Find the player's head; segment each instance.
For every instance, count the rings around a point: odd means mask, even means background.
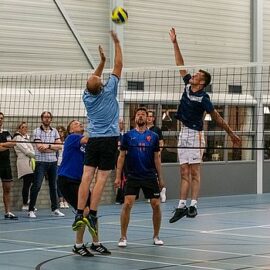
[[[147,125],[154,125],[155,117],[155,112],[150,110],[148,110],[147,121]]]
[[[42,111],[41,118],[42,124],[46,127],[50,126],[50,125],[52,121],[52,117],[53,119],[52,113],[48,111],[44,111],[43,113]]]
[[[1,111],[0,113],[0,129],[2,127],[4,119],[4,115]]]
[[[96,75],[91,75],[87,82],[87,87],[86,85],[88,92],[94,95],[95,95],[99,94],[101,90],[103,85],[101,79],[102,78]]]
[[[190,82],[191,85],[201,85],[201,88],[203,88],[209,85],[211,81],[211,74],[206,71],[200,69],[200,70],[193,75],[189,82]]]
[[[148,112],[146,108],[144,107],[140,107],[136,109],[135,114],[135,122],[138,127],[142,127],[146,125],[147,123],[147,118]]]
[[[67,129],[68,134],[76,133],[77,134],[83,134],[84,132],[84,127],[82,123],[80,121],[76,120],[73,120],[68,124]]]

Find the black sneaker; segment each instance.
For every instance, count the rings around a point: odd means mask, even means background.
[[[83,243],[82,247],[78,248],[74,245],[73,249],[72,250],[74,253],[82,256],[89,257],[93,257],[94,255],[88,250],[84,244]]]
[[[177,208],[175,209],[173,217],[168,221],[171,223],[173,223],[177,221],[183,217],[187,215],[188,209],[186,206],[183,208]]]
[[[190,218],[195,218],[197,214],[197,208],[194,206],[190,206],[189,208],[188,206],[187,217]]]
[[[82,217],[84,216],[80,214],[76,214],[75,219],[75,220],[72,225],[72,227],[73,231],[77,231],[78,230],[84,226],[85,226],[85,223],[83,219],[85,219]]]
[[[93,251],[97,253],[97,254],[104,255],[111,255],[111,252],[105,247],[100,243],[99,245],[94,245],[93,242],[90,248],[92,252]]]
[[[12,213],[10,212],[9,212],[5,214],[4,217],[5,219],[16,220],[18,219],[18,217]]]
[[[92,236],[92,237],[96,237],[98,234],[97,226],[97,222],[98,218],[92,215],[90,215],[88,216],[83,218],[83,222],[87,225],[89,231]]]

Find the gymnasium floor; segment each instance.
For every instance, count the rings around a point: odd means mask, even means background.
[[[71,249],[73,244],[74,234],[71,229],[71,224],[73,220],[73,214],[70,209],[65,210],[66,218],[49,217],[49,210],[41,210],[37,212],[38,217],[35,221],[28,219],[24,213],[19,212],[19,221],[10,221],[0,220],[0,270],[30,269],[53,270],[73,270],[77,269],[114,270],[130,269],[128,270],[161,269],[171,270],[180,269],[201,269],[224,270],[256,269],[265,270],[270,268],[270,194],[250,195],[202,198],[199,202],[199,215],[194,219],[184,218],[172,225],[168,221],[172,214],[171,212],[177,200],[168,201],[162,205],[163,213],[163,221],[160,236],[165,243],[162,247],[152,245],[152,229],[150,204],[140,201],[134,206],[128,233],[128,248],[118,248],[117,244],[120,232],[119,217],[121,206],[115,205],[101,206],[99,212],[100,216],[100,230],[104,245],[112,251],[112,256],[97,256],[89,258],[85,258],[72,254]],[[88,233],[86,240],[90,242]]]

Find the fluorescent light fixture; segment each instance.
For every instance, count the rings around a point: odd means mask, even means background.
[[[264,114],[270,114],[270,111],[268,106],[265,106],[264,109]]]
[[[211,115],[210,114],[206,114],[204,120],[205,121],[212,121]]]

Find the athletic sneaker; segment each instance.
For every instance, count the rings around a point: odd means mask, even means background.
[[[81,247],[77,248],[75,244],[72,250],[74,253],[82,256],[89,257],[93,257],[94,255],[88,250],[84,244]]]
[[[36,216],[34,212],[35,211],[29,211],[28,213],[28,217],[31,218],[36,218]]]
[[[61,201],[59,204],[60,209],[64,209],[65,207],[64,202]]]
[[[163,187],[160,193],[160,199],[162,203],[165,203],[166,201],[166,189],[167,188]]]
[[[191,218],[195,218],[197,214],[197,208],[194,206],[189,206],[188,209],[187,213],[187,217]]]
[[[28,211],[29,207],[29,205],[25,204],[27,205],[23,205],[21,209],[23,211]]]
[[[111,252],[105,247],[100,243],[99,245],[94,245],[93,242],[90,248],[92,252],[93,251],[101,255],[111,255]]]
[[[7,212],[4,216],[5,219],[17,220],[19,218],[11,212]]]
[[[153,240],[153,244],[156,245],[164,245],[164,242],[160,239],[158,238],[160,237],[155,237]]]
[[[75,219],[72,225],[72,227],[73,231],[77,231],[78,230],[84,226],[85,226],[85,223],[83,219],[83,215],[81,214],[76,214]]]
[[[98,218],[92,215],[88,215],[87,217],[83,217],[83,221],[87,226],[89,231],[92,236],[92,237],[96,237],[98,234],[97,226],[97,222]]]
[[[175,209],[173,217],[168,221],[171,223],[173,223],[177,221],[183,217],[187,215],[188,209],[186,206],[183,208],[177,208]]]
[[[67,209],[69,208],[69,206],[68,202],[64,202],[64,208]]]
[[[63,213],[59,211],[61,210],[57,209],[53,211],[52,210],[52,215],[55,216],[59,217],[63,217],[66,215]]]
[[[120,239],[118,243],[118,247],[126,247],[127,245],[127,239],[121,238]]]

